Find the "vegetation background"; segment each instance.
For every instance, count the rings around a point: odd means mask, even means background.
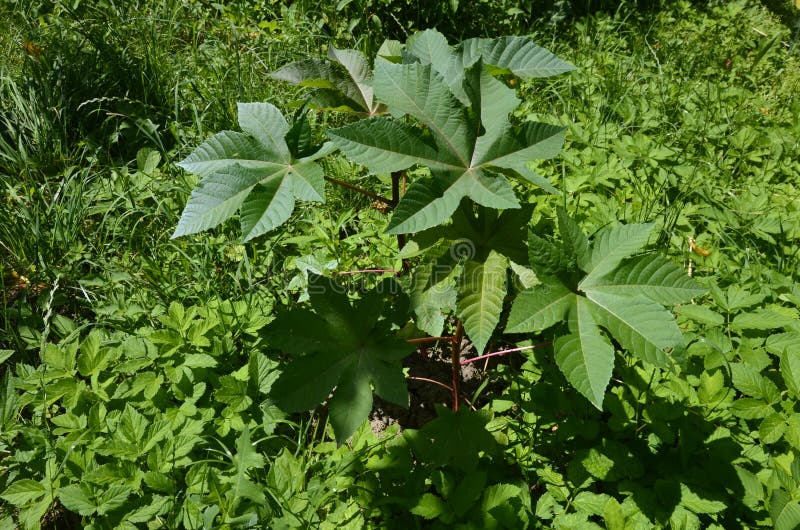
[[[800,12],[791,1],[474,1],[348,0],[321,2],[167,0],[1,1],[0,10],[0,134],[0,528],[396,528],[783,528],[800,527]],[[325,56],[328,45],[357,49],[372,57],[386,37],[399,39],[434,26],[452,42],[475,36],[526,35],[578,67],[577,72],[550,79],[519,82],[523,104],[515,116],[568,126],[564,153],[536,169],[567,192],[567,206],[589,234],[612,222],[658,221],[658,249],[708,288],[708,294],[675,309],[688,345],[676,371],[654,369],[620,352],[602,413],[571,389],[544,347],[478,369],[470,398],[481,413],[466,417],[439,410],[440,423],[395,424],[376,433],[366,423],[344,447],[333,442],[324,409],[287,416],[268,397],[281,363],[262,331],[280,310],[306,301],[309,274],[401,267],[396,238],[383,234],[385,219],[363,195],[332,187],[325,205],[299,205],[291,220],[274,232],[242,245],[234,222],[199,236],[170,240],[195,178],[174,165],[212,132],[235,128],[237,101],[270,101],[288,114],[298,111],[303,92],[266,75],[294,59]],[[387,195],[391,182],[335,157],[325,161],[326,174]],[[552,232],[557,200],[520,188],[516,192],[536,206],[535,229]],[[711,253],[689,253],[688,238]],[[341,119],[316,114],[317,126]],[[514,345],[534,344],[536,335]]]

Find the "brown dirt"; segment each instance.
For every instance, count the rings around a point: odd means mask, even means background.
[[[376,396],[370,418],[372,429],[376,434],[381,434],[390,426],[397,423],[403,429],[408,428],[417,429],[437,417],[435,408],[436,404],[451,408],[452,398],[450,391],[438,385],[429,382],[409,379],[408,384],[410,403],[407,409],[383,400]],[[432,346],[429,345],[404,360],[404,367],[408,368],[410,376],[436,380],[449,386],[452,380],[450,343],[443,341]],[[470,399],[487,375],[483,361],[461,365],[460,395]],[[461,357],[473,357],[475,353],[471,343],[465,339],[461,345]],[[461,397],[460,406],[465,408],[470,405]],[[489,365],[496,365],[498,357],[490,359]],[[481,403],[475,403],[475,407],[480,407]]]

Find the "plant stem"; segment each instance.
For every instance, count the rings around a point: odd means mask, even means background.
[[[451,362],[452,366],[452,376],[453,412],[457,412],[458,410],[459,387],[460,375],[460,348],[463,331],[463,325],[461,320],[459,319],[457,324],[455,333],[452,338]]]
[[[439,386],[446,389],[452,393],[453,392],[453,388],[441,382],[432,379],[421,377],[412,376],[408,376],[408,380],[413,380],[431,383]]]
[[[538,347],[547,346],[553,344],[550,342],[542,342],[534,345],[510,349],[494,352],[480,356],[462,360],[459,364],[464,365],[474,362],[496,356],[504,355],[510,353],[528,350],[533,349]]]
[[[399,171],[391,173],[392,185],[392,191],[391,204],[392,208],[396,208],[400,201],[401,195],[400,185],[402,180],[402,193],[405,193],[406,176],[405,171]],[[398,249],[402,249],[406,243],[406,236],[403,234],[397,234]],[[405,274],[410,274],[411,270],[410,264],[407,259],[402,259],[402,268]]]
[[[325,180],[332,183],[346,188],[374,199],[374,200],[379,201],[388,205],[391,207],[392,203],[391,199],[387,199],[375,193],[344,181],[339,180],[328,176],[324,176]]]
[[[392,194],[390,203],[392,207],[396,207],[399,202],[400,198],[400,181],[402,176],[404,172],[400,171],[391,173],[392,187]]]
[[[453,389],[449,386],[443,383],[436,380],[422,377],[408,376],[407,379],[412,380],[430,383],[441,387],[446,389],[452,393]],[[473,410],[477,410],[473,403],[464,395],[462,393],[461,397]]]

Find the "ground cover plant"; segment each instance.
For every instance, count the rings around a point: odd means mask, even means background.
[[[0,275],[2,290],[0,433],[0,526],[10,528],[365,528],[796,528],[800,522],[800,414],[800,290],[798,284],[800,111],[795,100],[800,78],[792,7],[753,2],[632,4],[583,16],[587,6],[555,2],[541,19],[514,2],[451,3],[411,13],[402,2],[341,2],[331,7],[256,1],[219,5],[151,0],[131,3],[8,3],[0,8],[11,55],[2,64]],[[441,21],[470,10],[508,15],[497,33],[465,34]],[[126,87],[118,72],[141,73]]]

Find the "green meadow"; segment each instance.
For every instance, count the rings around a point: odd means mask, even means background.
[[[280,1],[276,0],[1,0],[0,10],[0,198],[0,529],[362,529],[800,529],[800,7],[788,0],[590,0],[434,2],[403,0]]]

